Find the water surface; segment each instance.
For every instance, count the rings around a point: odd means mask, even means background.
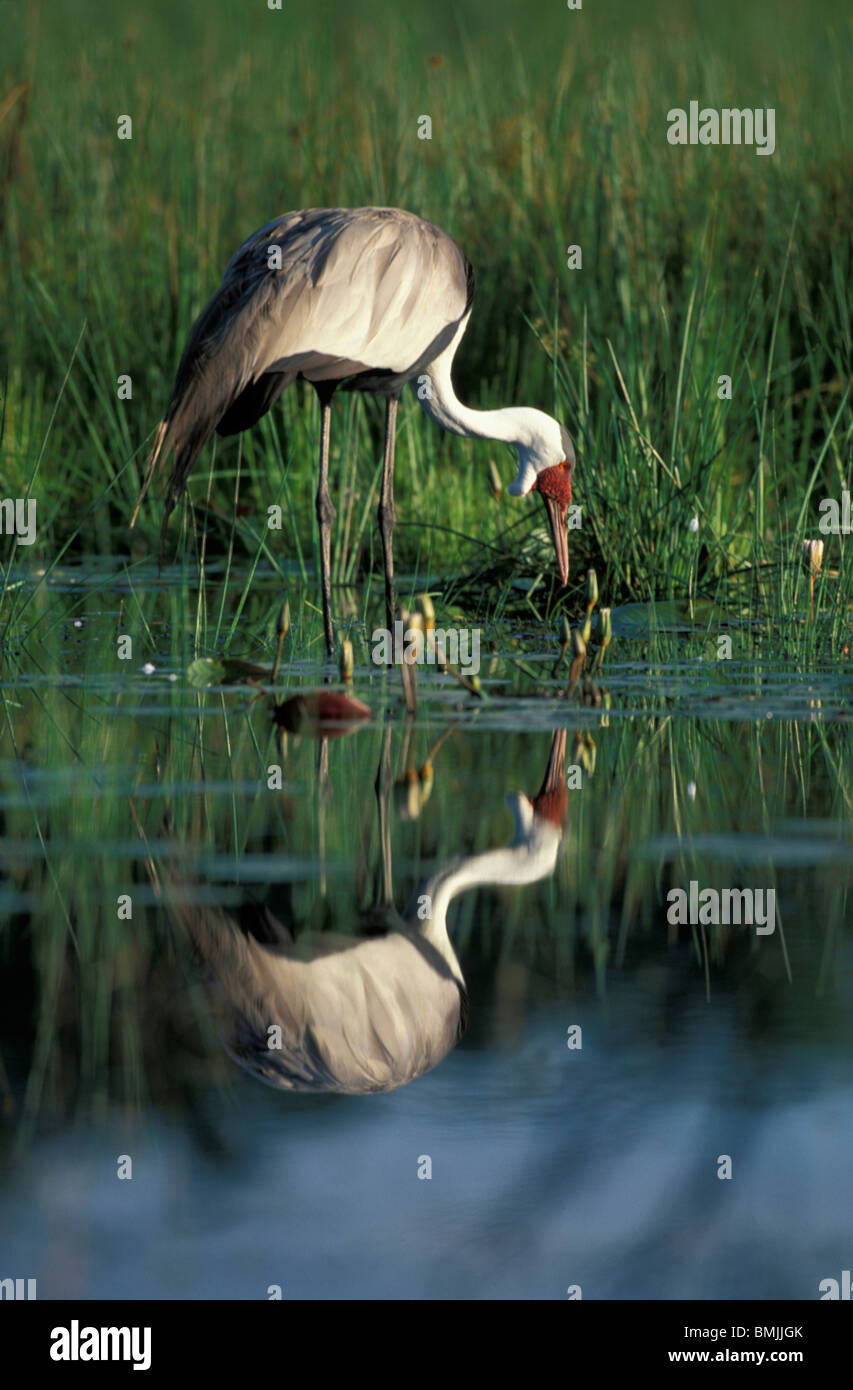
[[[269,664],[282,581],[259,572],[247,595],[213,568],[202,600],[178,575],[119,565],[57,569],[30,587],[28,606],[6,638],[0,796],[0,1050],[4,1104],[0,1206],[3,1276],[37,1277],[39,1297],[265,1298],[274,1284],[289,1298],[562,1298],[577,1284],[586,1298],[817,1298],[819,1282],[849,1267],[853,1232],[848,1164],[853,1134],[851,891],[850,675],[836,669],[797,670],[774,651],[718,662],[706,632],[616,633],[599,680],[610,707],[565,698],[567,670],[551,676],[557,643],[532,624],[483,631],[482,702],[436,671],[419,673],[417,715],[406,718],[399,675],[371,665],[367,632],[353,619],[355,691],[374,717],[347,737],[278,736],[265,695],[247,687],[195,690],[185,676],[193,656],[222,651]],[[236,992],[222,959],[242,941],[301,962],[370,960],[386,929],[414,933],[423,886],[445,902],[450,956],[426,960],[422,997],[441,979],[453,1037],[430,1041],[432,1066],[386,1090],[341,1095],[318,1060],[317,1000],[308,1091],[266,1085],[235,1045]],[[695,880],[702,887],[774,890],[776,927],[672,925],[666,894]],[[325,688],[319,623],[293,582],[294,627],[285,645],[281,693]],[[360,1002],[334,998],[326,1023],[352,1042]],[[549,785],[555,758],[583,773]],[[374,1061],[391,1025],[373,1015]],[[293,1056],[283,1079],[292,1088],[305,1059]],[[131,634],[133,658],[119,660],[119,637]],[[132,1179],[117,1178],[120,1155],[132,1157]]]

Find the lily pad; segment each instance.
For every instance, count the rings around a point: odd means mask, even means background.
[[[225,667],[221,661],[211,658],[200,658],[193,661],[188,668],[187,677],[189,684],[196,689],[202,689],[223,683],[225,679]]]
[[[271,680],[271,670],[267,667],[239,659],[238,658],[200,658],[193,661],[188,668],[187,677],[190,684],[197,689],[202,689],[212,686],[226,684],[239,684],[249,679],[267,681]]]

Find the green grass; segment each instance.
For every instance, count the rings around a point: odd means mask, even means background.
[[[6,575],[57,555],[155,553],[160,508],[150,494],[134,539],[127,530],[150,436],[164,407],[185,335],[239,241],[274,214],[300,206],[378,202],[411,207],[456,235],[477,268],[475,310],[455,369],[458,393],[474,405],[533,404],[565,420],[577,444],[576,500],[584,507],[584,528],[571,536],[575,576],[591,561],[610,600],[727,595],[732,574],[771,574],[776,616],[793,611],[801,538],[816,534],[817,501],[850,483],[850,274],[853,177],[843,95],[853,49],[850,24],[833,4],[760,6],[740,3],[629,6],[610,0],[578,13],[544,4],[530,17],[508,3],[435,4],[412,15],[380,0],[357,6],[289,0],[282,13],[235,2],[131,5],[112,11],[81,0],[44,7],[0,4],[4,54],[0,77],[0,286],[4,361],[0,493],[38,498],[38,544],[29,553],[3,539]],[[470,604],[494,616],[506,606],[507,565],[542,522],[538,503],[491,498],[486,481],[490,457],[508,482],[515,466],[505,447],[443,435],[408,394],[400,411],[397,564],[423,585],[480,571]],[[319,414],[312,393],[294,389],[249,435],[208,446],[190,483],[195,503],[211,498],[207,553],[293,565],[304,575],[313,564],[313,491]],[[332,482],[339,509],[332,549],[337,581],[363,581],[380,562],[374,518],[382,423],[374,402],[348,398],[334,403]],[[694,98],[710,105],[774,106],[777,153],[760,158],[749,148],[669,147],[665,112]],[[826,560],[849,596],[849,565],[839,538],[828,540]],[[285,531],[265,532],[267,506],[284,506]],[[566,268],[567,245],[582,245],[583,270]],[[133,140],[117,140],[116,118],[133,116]],[[420,114],[432,115],[433,140],[416,138]],[[132,401],[117,399],[117,377],[132,376]],[[718,376],[732,376],[732,401],[717,399]],[[520,562],[528,575],[542,566],[537,551]]]

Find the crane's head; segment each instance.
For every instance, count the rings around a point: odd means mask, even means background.
[[[555,420],[539,411],[526,410],[518,412],[525,426],[525,437],[516,444],[519,460],[518,474],[508,490],[514,496],[524,496],[535,490],[542,498],[545,506],[562,585],[568,583],[569,569],[567,526],[568,510],[572,496],[571,480],[575,464],[574,448],[567,431]]]

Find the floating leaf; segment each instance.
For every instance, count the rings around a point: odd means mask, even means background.
[[[202,689],[212,686],[222,684],[225,678],[225,667],[221,661],[211,658],[199,658],[192,662],[187,671],[187,678],[191,686],[196,689]]]
[[[227,684],[239,684],[249,679],[267,682],[270,678],[269,668],[239,658],[200,658],[193,661],[187,671],[188,682],[196,689],[203,689],[212,686]]]

